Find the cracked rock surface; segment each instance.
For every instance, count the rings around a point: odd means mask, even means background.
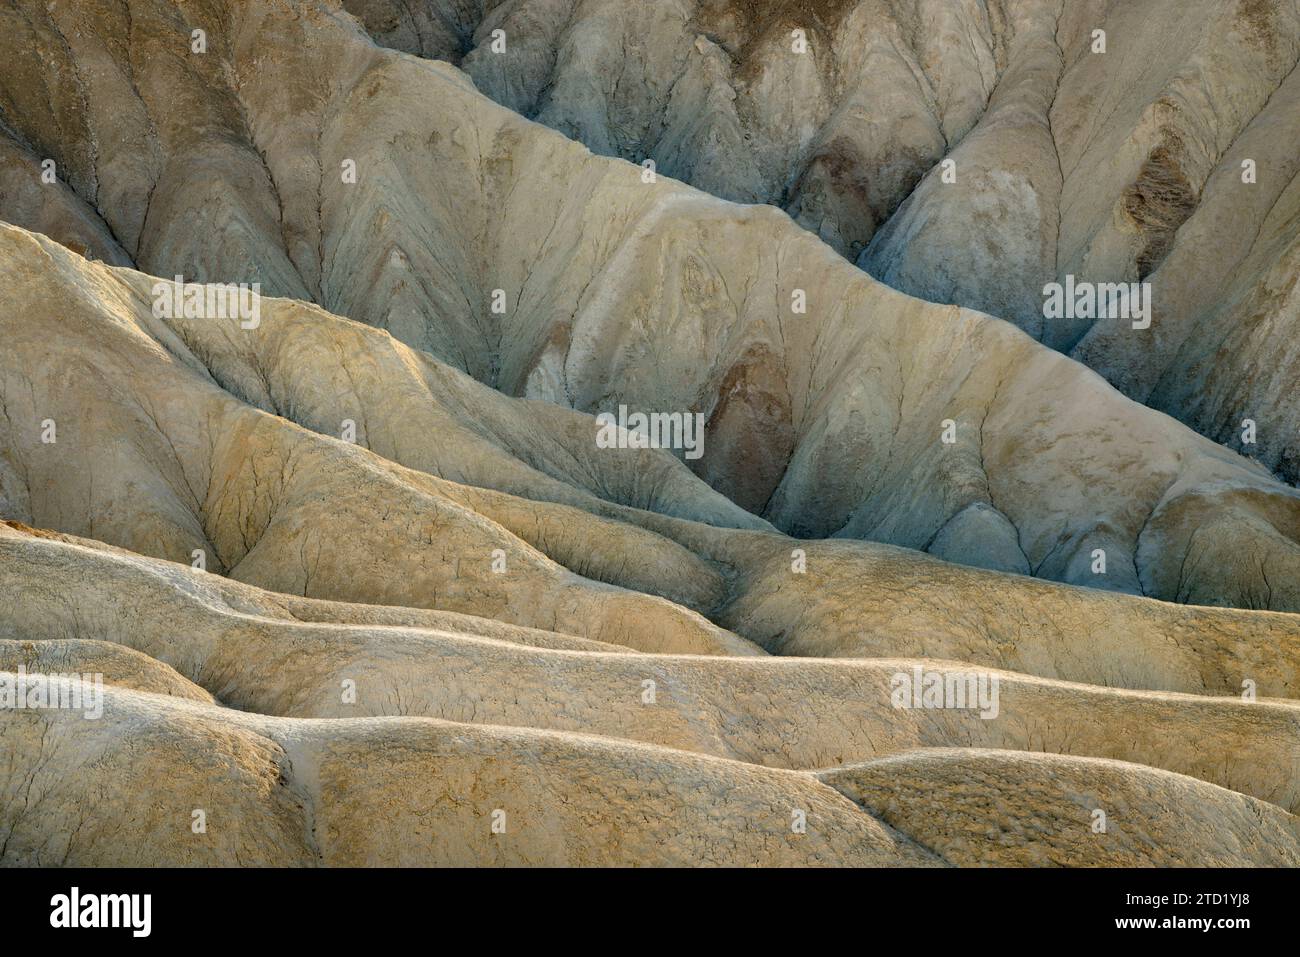
[[[15,0],[0,7],[0,760],[0,865],[415,865],[1300,866],[1300,502],[1295,415],[1300,12],[1292,2],[929,0],[774,2],[132,0],[103,7]],[[1068,274],[1090,281],[1150,281],[1153,325],[1043,320],[1041,286]],[[703,452],[601,445],[599,415],[624,408],[701,416]],[[257,282],[255,322],[158,308],[194,290]],[[45,695],[99,702],[101,714],[4,699],[38,681]],[[900,703],[899,691],[924,684],[970,689],[971,700]],[[1260,429],[1255,446],[1233,441],[1246,414]]]
[[[728,200],[779,205],[800,225],[886,283],[921,298],[997,315],[1098,371],[1123,392],[1260,461],[1294,484],[1300,479],[1299,357],[1292,346],[1300,320],[1294,285],[1300,248],[1300,7],[1295,0],[848,0],[793,4],[753,0],[403,0],[344,0],[378,44],[458,64],[492,99],[586,144],[595,152],[639,162]],[[1067,276],[1094,283],[1152,282],[1152,327],[1141,331],[1113,318],[1044,318],[1042,287]],[[1252,444],[1241,442],[1243,417],[1263,426]],[[505,31],[504,50],[492,47],[497,30]]]

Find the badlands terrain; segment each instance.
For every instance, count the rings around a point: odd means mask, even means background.
[[[1299,0],[114,0],[0,0],[0,865],[413,865],[1300,866],[1300,115]],[[1048,315],[1047,286],[1144,282],[1149,324],[1112,314]],[[602,417],[626,410],[700,421],[702,443],[649,448]]]

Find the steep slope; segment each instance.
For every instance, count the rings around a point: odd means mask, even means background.
[[[0,218],[0,294],[0,865],[1300,866],[1300,494],[1269,474],[1290,453],[1270,429],[1288,414],[1280,337],[1292,299],[1293,191],[1276,177],[1292,160],[1277,138],[1293,128],[1293,11],[1284,3],[1175,6],[1046,0],[849,0],[808,5],[757,2],[140,0],[94,9],[12,0],[0,13]],[[1111,322],[1025,333],[992,315],[923,301],[874,281],[840,253],[889,254],[900,272],[972,295],[967,269],[909,273],[938,243],[969,259],[1148,275],[1163,303],[1145,341]],[[1259,403],[1262,445],[1239,455],[1128,399],[1058,350],[1075,348],[1141,398],[1231,431],[1242,404]],[[700,419],[702,432],[659,449],[594,416],[620,408]],[[650,149],[721,194],[727,177],[795,212],[735,204],[616,159]],[[1233,164],[1249,154],[1268,177],[1245,204],[1233,203]],[[598,146],[604,157],[483,97],[447,56],[514,107]],[[977,188],[990,236],[976,244],[952,191]],[[1085,50],[1092,23],[1112,29],[1113,78]],[[936,140],[959,161],[956,185],[927,176]],[[1129,41],[1144,7],[1169,35]],[[783,53],[806,22],[808,51]]]
[[[927,0],[835,0],[810,4],[693,0],[617,2],[613,0],[500,0],[496,2],[345,0],[344,5],[380,44],[457,64],[494,100],[586,144],[595,152],[639,162],[652,158],[658,171],[730,200],[776,204],[846,255],[855,256],[928,170],[975,125],[1004,67],[1006,37],[1014,28],[1000,4]]]
[[[504,0],[496,2],[345,0],[378,43],[462,66],[483,93],[606,154],[655,163],[657,170],[727,199],[774,204],[874,275],[920,298],[974,308],[1014,322],[1036,338],[1090,365],[1127,394],[1181,419],[1202,433],[1258,458],[1294,484],[1300,479],[1300,425],[1295,412],[1297,311],[1293,291],[1300,237],[1300,102],[1300,7],[1292,0],[1087,0],[848,0],[826,4],[596,0]],[[1086,315],[1046,318],[1043,286],[1070,277],[1093,284],[1152,280],[1152,328],[1134,331],[1126,318]],[[1258,436],[1242,448],[1242,418],[1256,421]]]
[[[856,536],[930,550],[945,559],[1183,601],[1285,609],[1297,607],[1299,497],[1264,471],[1119,398],[1094,377],[987,316],[928,305],[877,285],[771,209],[730,205],[588,152],[485,101],[455,69],[374,48],[349,18],[317,7],[258,2],[229,12],[204,6],[132,21],[133,48],[158,51],[140,64],[116,68],[137,86],[74,76],[88,105],[63,143],[28,110],[27,138],[56,153],[77,195],[118,197],[103,216],[137,263],[163,276],[263,282],[263,292],[315,297],[325,307],[378,327],[504,391],[595,412],[629,409],[705,415],[708,446],[691,467],[729,498],[797,536]],[[106,163],[98,132],[110,115],[139,115],[150,130],[115,163]],[[166,107],[182,90],[202,100],[214,118],[199,128]],[[114,58],[108,22],[77,36],[86,56]],[[191,22],[207,24],[208,53],[177,52]],[[162,165],[138,201],[127,195],[153,158]],[[60,24],[33,10],[27,30],[57,37]],[[40,76],[54,67],[17,49],[13,56]]]
[[[11,517],[190,565],[197,550],[207,568],[275,590],[340,600],[443,608],[650,650],[705,651],[756,649],[700,617],[707,613],[765,644],[827,641],[849,654],[840,632],[814,629],[813,618],[851,602],[864,577],[911,582],[897,598],[888,590],[860,613],[913,643],[928,630],[902,624],[933,603],[962,609],[967,625],[941,637],[968,646],[974,636],[1021,627],[985,591],[991,581],[1049,603],[1034,626],[1069,648],[1072,634],[1110,632],[1129,614],[1191,623],[1199,634],[1239,618],[1049,587],[1013,577],[971,574],[905,553],[853,543],[799,543],[774,533],[719,498],[663,449],[600,449],[594,419],[546,404],[507,399],[378,332],[295,302],[261,299],[257,328],[245,330],[237,319],[155,317],[150,276],[88,262],[47,239],[0,226],[0,269],[8,350],[0,359],[4,448],[0,498]],[[1188,534],[1204,545],[1180,566],[1161,554],[1152,569],[1176,577],[1166,585],[1182,599],[1230,587],[1257,607],[1293,608],[1296,578],[1264,566],[1203,561],[1234,542],[1207,530],[1232,521],[1231,496],[1246,497],[1228,489],[1197,524],[1190,495],[1154,523],[1153,535]],[[1159,674],[1135,647],[1090,664],[1081,656],[1070,667]],[[339,426],[353,417],[381,454],[321,433]],[[1049,676],[1095,681],[1105,671],[1077,670]],[[1270,630],[1248,616],[1261,656]],[[510,451],[531,434],[530,453]],[[988,664],[1021,667],[1006,657]],[[1237,688],[1229,667],[1221,680]]]
[[[1294,484],[1300,483],[1300,405],[1296,401],[1300,362],[1295,343],[1300,314],[1296,282],[1300,272],[1300,106],[1300,71],[1293,72],[1223,157],[1202,189],[1200,204],[1176,233],[1167,257],[1150,276],[1154,309],[1152,328],[1143,332],[1116,328],[1118,323],[1098,321],[1071,354],[1097,369],[1126,394],[1177,417],[1207,435],[1262,462]],[[1251,161],[1262,171],[1256,183],[1242,184],[1243,165]]]
[[[244,329],[236,319],[156,317],[150,307],[151,277],[86,261],[49,240],[3,226],[5,311],[3,502],[13,517],[189,565],[198,555],[206,569],[275,590],[334,600],[438,608],[653,651],[759,654],[758,648],[825,655],[922,655],[974,661],[1058,678],[1159,689],[1233,693],[1250,677],[1264,694],[1291,694],[1298,684],[1295,617],[1181,607],[947,565],[909,552],[857,542],[801,542],[752,526],[756,520],[725,504],[663,449],[599,449],[596,420],[554,406],[505,398],[374,330],[289,300],[261,300],[257,329]],[[369,436],[396,459],[422,447],[409,468],[355,444],[301,428],[292,418],[323,428],[354,409],[366,410]],[[1222,587],[1224,567],[1194,563],[1179,570],[1183,589]],[[534,468],[509,451],[508,440],[531,431]],[[1283,577],[1260,605],[1291,601],[1293,581]],[[731,516],[738,529],[700,522]]]

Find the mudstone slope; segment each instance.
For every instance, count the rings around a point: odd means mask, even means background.
[[[1183,222],[1130,237],[1110,217],[1137,100],[1116,103],[1097,129],[1072,128],[1070,99],[1111,88],[1079,46],[1100,21],[1116,50],[1128,35],[1122,4],[816,3],[795,23],[781,4],[179,2],[140,0],[94,10],[15,0],[0,18],[0,694],[35,689],[37,705],[0,708],[0,863],[127,865],[1300,865],[1300,494],[1272,469],[1220,445],[1171,389],[1220,414],[1232,404],[1177,364],[1209,342],[1202,327],[1284,331],[1287,267],[1290,198],[1259,211],[1201,186]],[[937,164],[949,154],[1004,235],[1045,235],[1106,275],[1134,268],[1189,307],[1151,326],[1170,365],[1115,365],[1136,341],[1099,323],[1068,344],[1027,323],[1008,303],[908,287],[944,245],[1042,281],[1010,248],[977,250]],[[1277,2],[1226,39],[1191,17],[1129,93],[1158,97],[1178,53],[1251,89],[1203,87],[1217,122],[1239,125],[1202,173],[1248,149],[1261,165],[1286,129],[1294,10]],[[600,414],[622,407],[702,416],[703,453],[604,445]],[[1035,200],[1041,221],[1008,220],[1003,149],[1040,190],[1044,124],[1050,151],[1084,164]],[[256,283],[233,316],[159,306],[224,294],[228,283]],[[1224,230],[1237,245],[1229,293],[1197,259]],[[1257,400],[1289,416],[1284,364],[1261,371]],[[1131,399],[1060,350],[1068,347],[1137,398],[1178,413],[1205,435]],[[806,30],[811,57],[786,63],[778,54],[794,29]],[[928,705],[918,692],[934,682],[971,698]]]

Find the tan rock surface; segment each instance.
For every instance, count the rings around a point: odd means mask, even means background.
[[[467,5],[450,1],[345,0],[344,5],[382,45],[458,64],[492,99],[581,141],[598,153],[656,162],[658,170],[726,199],[780,205],[799,223],[884,281],[921,298],[969,307],[1004,318],[1095,369],[1131,397],[1177,417],[1205,435],[1259,459],[1294,484],[1300,476],[1300,425],[1295,408],[1297,306],[1293,291],[1300,234],[1300,105],[1300,7],[1292,0],[853,0],[799,5],[706,0],[509,0]],[[1089,282],[1153,281],[1153,328],[1136,332],[1125,319],[1045,319],[1042,286],[1070,275]],[[1241,418],[1252,417],[1262,428],[1254,445],[1241,444]],[[805,30],[807,53],[793,53],[793,29]],[[496,29],[506,31],[505,50],[491,46]],[[1245,161],[1254,162],[1255,180],[1242,182]]]
[[[16,0],[0,12],[0,760],[0,865],[1300,866],[1300,492],[1285,482],[1293,455],[1294,144],[1300,11],[1292,0],[1240,3],[868,0],[792,5],[763,2],[134,0],[114,9]],[[1035,319],[1042,282],[1062,274],[1151,279],[1158,300],[1152,330]],[[594,415],[618,409],[701,415],[702,448],[606,448]],[[160,310],[177,277],[262,284],[245,317]],[[1244,414],[1259,419],[1259,444],[1229,441]],[[1076,359],[1208,437],[1122,395]],[[1108,60],[1087,51],[1095,24],[1108,29]],[[1262,175],[1243,198],[1238,170],[1249,157]]]
[[[975,710],[898,709],[890,698],[894,676],[919,668],[961,675],[980,662],[973,652],[963,662],[891,658],[887,647],[860,651],[869,661],[628,654],[621,648],[516,630],[477,634],[456,618],[385,625],[334,613],[330,624],[302,611],[331,603],[291,599],[158,561],[0,527],[0,594],[11,596],[0,637],[34,659],[64,662],[79,673],[95,671],[113,642],[132,649],[180,684],[184,674],[227,705],[246,711],[292,717],[424,716],[456,722],[537,728],[631,740],[773,767],[807,770],[860,761],[912,748],[966,745],[1096,756],[1151,764],[1242,791],[1291,809],[1300,803],[1300,706],[1282,698],[1259,701],[1070,684],[1000,670],[998,714],[985,719]],[[163,689],[127,683],[105,666],[105,682],[148,690]],[[355,700],[341,693],[350,680]]]
[[[976,750],[941,750],[900,755],[864,766],[828,772],[822,778],[897,829],[913,837],[951,864],[991,866],[1300,866],[1300,824],[1294,816],[1241,795],[1172,774],[1105,761]],[[1095,811],[1104,811],[1104,832],[1094,830]]]
[[[114,197],[100,212],[137,265],[156,275],[262,283],[266,293],[312,298],[330,310],[375,326],[501,390],[594,412],[631,409],[704,413],[713,453],[693,465],[714,489],[797,536],[856,536],[938,552],[952,560],[1181,601],[1298,609],[1300,495],[1255,465],[1122,399],[1085,371],[982,314],[930,306],[875,284],[774,210],[719,202],[666,179],[644,184],[639,169],[589,152],[489,102],[453,67],[375,48],[354,20],[323,5],[257,0],[220,19],[206,8],[141,21],[134,38],[148,82],[121,58],[110,19],[86,22],[73,47],[44,59],[14,48],[5,113],[36,154],[55,153],[78,195]],[[104,63],[103,76],[69,77],[87,106],[62,125],[42,122],[48,108],[24,100],[32,83],[79,55]],[[54,44],[65,28],[53,14],[33,10],[22,28]],[[198,22],[210,33],[209,54],[176,56]],[[142,133],[109,149],[99,141],[136,116]],[[1109,554],[1103,581],[1089,570],[1097,547]],[[182,97],[209,120],[197,127],[190,111],[171,108]],[[811,297],[805,315],[791,311],[797,289]],[[955,444],[938,441],[947,420],[956,424]],[[360,171],[354,184],[337,172],[348,160]],[[991,521],[969,522],[970,507],[984,508]],[[490,310],[499,288],[506,312]]]

